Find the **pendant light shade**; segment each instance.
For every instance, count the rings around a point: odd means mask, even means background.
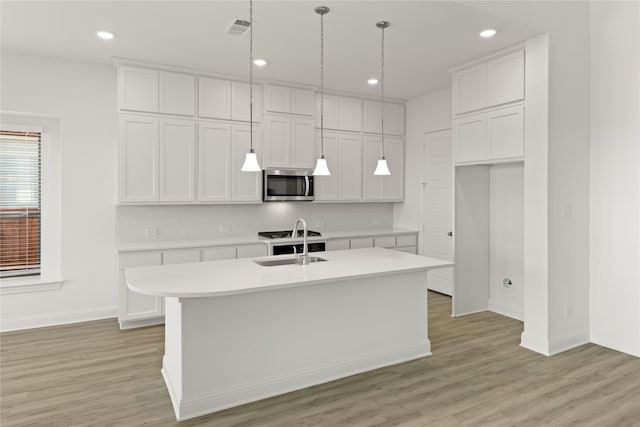
[[[384,30],[390,26],[390,21],[380,21],[376,23],[376,27],[381,29],[381,74],[380,78],[381,94],[381,156],[374,171],[374,175],[390,175],[391,173],[388,166],[384,151]]]
[[[324,154],[324,129],[323,125],[324,107],[324,15],[329,12],[329,8],[324,6],[319,6],[314,9],[316,13],[320,15],[320,86],[321,90],[320,97],[320,132],[321,154],[317,160],[313,175],[318,176],[326,176],[331,175]]]
[[[249,0],[249,59],[249,75],[250,79],[249,84],[250,122],[250,130],[249,134],[250,142],[250,148],[246,155],[241,171],[246,172],[259,172],[262,170],[258,162],[256,153],[253,148],[253,64],[254,66],[253,57],[253,0]]]

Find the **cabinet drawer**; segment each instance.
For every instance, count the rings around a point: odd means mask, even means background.
[[[268,256],[268,248],[266,244],[251,244],[247,245],[237,246],[237,258],[247,258],[264,256]]]
[[[400,235],[402,236],[397,236],[397,245],[398,247],[411,246],[417,246],[417,236],[415,235]]]
[[[177,249],[175,250],[163,251],[162,262],[163,265],[196,262],[200,262],[200,249]]]
[[[124,269],[136,267],[150,266],[157,265],[161,265],[161,260],[162,260],[160,252],[146,252],[142,253],[128,253],[120,255],[120,269]]]
[[[331,250],[345,250],[350,249],[350,243],[349,239],[332,239],[327,242],[326,246],[326,250],[330,251]]]
[[[361,238],[351,239],[350,245],[351,249],[368,248],[370,248],[374,247],[373,237],[368,237],[370,238]]]
[[[413,247],[408,247],[396,248],[396,250],[403,252],[414,254],[417,254],[417,247],[415,246],[411,246]]]
[[[396,237],[394,236],[385,236],[383,237],[375,237],[374,242],[375,247],[390,248],[395,248],[396,246]]]
[[[232,259],[236,258],[236,246],[220,246],[218,247],[211,247],[203,249],[203,261],[210,261],[217,260]]]

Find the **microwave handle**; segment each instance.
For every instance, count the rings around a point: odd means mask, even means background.
[[[309,177],[307,176],[305,176],[305,196],[309,196],[310,186]]]

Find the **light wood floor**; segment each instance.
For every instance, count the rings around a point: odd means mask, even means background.
[[[429,293],[429,327],[433,356],[366,373],[180,423],[181,426],[450,426],[640,426],[640,359],[594,345],[588,345],[548,358],[518,347],[522,323],[488,312],[455,319],[450,317],[450,299],[439,294]],[[160,326],[120,332],[115,319],[79,324],[0,334],[0,426],[159,426],[176,424],[170,401],[160,374],[164,329]]]

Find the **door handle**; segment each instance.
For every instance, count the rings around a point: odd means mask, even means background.
[[[446,234],[451,237],[453,236],[453,232],[451,231],[450,231]]]

